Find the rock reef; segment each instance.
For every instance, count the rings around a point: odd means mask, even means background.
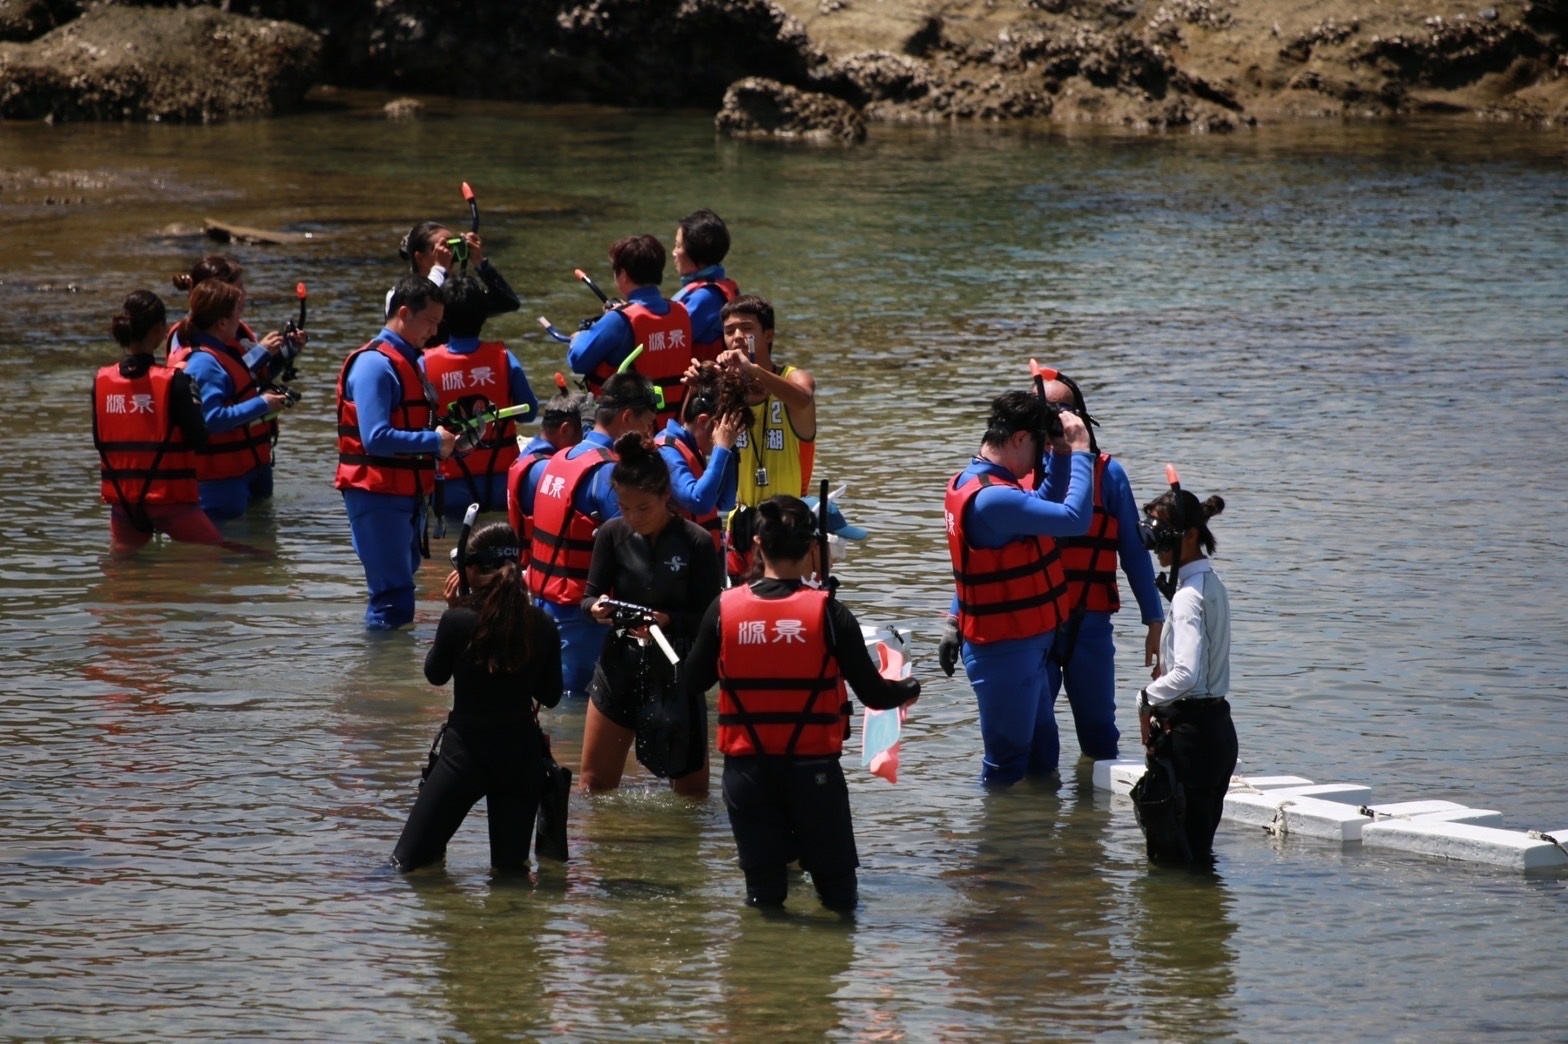
[[[86,0],[0,0],[0,39],[38,39],[0,45],[0,116],[206,119],[289,107],[318,61],[329,84],[412,93],[653,107],[723,108],[717,124],[730,133],[854,140],[856,122],[1044,118],[1215,132],[1275,119],[1461,113],[1554,126],[1568,119],[1568,0],[1513,0],[1499,3],[1411,0],[975,0],[473,0],[238,0],[250,21],[204,8],[97,7],[77,16]],[[197,63],[225,70],[224,79],[186,74],[195,40]]]
[[[296,107],[319,76],[319,40],[314,33],[291,23],[246,18],[209,8],[186,10],[109,6],[97,8],[27,43],[0,43],[0,116],[8,119],[209,121],[239,116],[265,115]]]

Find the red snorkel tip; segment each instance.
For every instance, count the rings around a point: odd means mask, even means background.
[[[303,301],[308,297],[307,285],[303,282],[297,283],[295,291],[297,299]]]
[[[567,382],[563,375],[560,371],[556,371],[553,377],[555,385],[563,394],[567,391]]]
[[[475,193],[469,184],[465,181],[461,183],[461,190],[465,201],[472,203],[475,199]]]
[[[1165,467],[1165,474],[1168,484],[1174,489],[1180,488],[1180,482],[1177,470],[1173,463],[1168,463]]]

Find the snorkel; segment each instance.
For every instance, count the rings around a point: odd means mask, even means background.
[[[644,352],[645,346],[639,343],[635,348],[617,368],[615,372],[619,374],[628,372],[632,367],[636,359]],[[653,408],[657,411],[663,411],[667,409],[663,388],[653,384]]]
[[[583,270],[579,268],[574,270],[574,275],[582,282],[597,296],[601,303],[607,306],[611,304],[611,300],[587,273]]]
[[[1178,473],[1173,464],[1167,463],[1165,473],[1172,495],[1169,521],[1161,521],[1147,514],[1139,522],[1139,535],[1145,548],[1156,553],[1164,549],[1172,555],[1169,573],[1160,573],[1155,580],[1156,587],[1168,600],[1172,600],[1178,586],[1183,535],[1189,527],[1180,497],[1181,487]]]
[[[467,547],[470,535],[480,510],[479,503],[471,503],[465,513],[457,544],[452,553],[452,559],[459,576],[459,595],[466,600],[471,593],[467,572]]]

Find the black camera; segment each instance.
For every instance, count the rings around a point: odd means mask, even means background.
[[[612,599],[605,599],[602,604],[610,609],[612,626],[624,630],[654,624],[658,621],[653,609],[636,604]]]

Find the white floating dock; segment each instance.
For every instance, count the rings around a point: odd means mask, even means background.
[[[1383,847],[1455,860],[1505,866],[1523,870],[1547,867],[1568,866],[1568,854],[1559,845],[1543,838],[1533,838],[1527,833],[1470,824],[1418,819],[1389,819],[1370,824],[1362,830],[1362,843],[1369,847]]]
[[[1262,794],[1228,794],[1225,800],[1223,817],[1234,822],[1265,828],[1277,835],[1297,835],[1345,842],[1359,840],[1363,827],[1373,821],[1357,805],[1308,796],[1294,795],[1284,791],[1273,791]]]
[[[1469,808],[1453,801],[1426,799],[1371,804],[1371,788],[1355,784],[1315,784],[1300,776],[1235,776],[1225,800],[1222,818],[1243,825],[1266,829],[1277,835],[1294,835],[1408,851],[1458,861],[1474,862],[1523,870],[1568,866],[1568,828],[1543,832],[1503,829],[1503,816],[1495,810]],[[1095,788],[1126,796],[1146,769],[1143,760],[1096,761],[1093,776]]]

